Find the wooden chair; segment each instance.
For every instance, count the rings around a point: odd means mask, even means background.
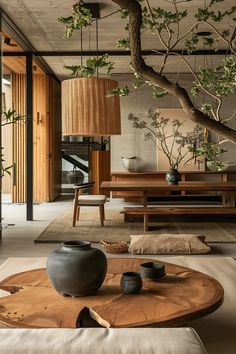
[[[84,190],[89,188],[92,187],[95,182],[91,182],[89,183],[85,183],[78,185],[76,185],[73,187],[75,191],[74,203],[73,212],[73,227],[75,227],[77,219],[78,221],[79,219],[80,211],[80,207],[83,206],[98,206],[99,208],[100,216],[100,220],[101,226],[104,226],[105,214],[104,209],[104,205],[106,201],[106,196],[104,195],[93,195],[83,194]]]

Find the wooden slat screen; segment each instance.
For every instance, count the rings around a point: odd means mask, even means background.
[[[51,201],[60,195],[61,181],[61,151],[60,147],[61,137],[61,104],[60,100],[61,96],[60,85],[55,79],[50,76],[37,74],[33,76],[33,169],[34,173],[33,180],[33,202],[44,202]],[[12,126],[13,161],[15,166],[13,175],[12,202],[17,203],[26,202],[26,130],[25,122],[21,122]],[[12,74],[12,107],[20,114],[25,114],[25,74]]]
[[[14,168],[12,172],[13,183],[12,194],[12,199],[13,203],[18,203],[25,202],[26,198],[26,167],[26,153],[25,149],[26,129],[25,121],[21,121],[16,124],[12,125],[13,156],[12,161],[13,159]],[[26,79],[24,74],[12,74],[12,107],[16,110],[18,114],[25,115],[25,83]]]

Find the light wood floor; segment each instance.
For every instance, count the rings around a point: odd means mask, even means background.
[[[35,244],[34,240],[52,220],[65,211],[72,207],[72,197],[64,197],[52,203],[42,203],[34,206],[34,221],[30,222],[25,221],[25,216],[26,206],[23,204],[13,204],[3,203],[3,223],[4,227],[2,239],[0,242],[0,264],[9,257],[22,257],[47,256],[53,250],[58,247],[58,244]],[[236,244],[225,244],[211,244],[213,251],[212,257],[217,256],[223,256],[236,257]],[[106,208],[115,207],[120,208],[124,205],[121,200],[113,200],[106,204]],[[100,248],[100,245],[96,244],[94,245]],[[131,257],[128,253],[126,257]],[[204,255],[199,257],[205,257]]]

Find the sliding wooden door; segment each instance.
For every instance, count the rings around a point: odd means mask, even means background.
[[[47,202],[56,199],[61,193],[61,132],[61,121],[60,84],[53,78],[44,74],[35,74],[33,78],[33,173],[33,202]],[[26,202],[26,128],[26,122],[23,121],[13,126],[12,142],[13,160],[13,171],[12,202],[17,203]],[[12,74],[12,104],[14,109],[20,114],[25,114],[25,74]]]

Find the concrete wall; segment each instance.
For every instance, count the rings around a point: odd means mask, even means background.
[[[144,141],[144,130],[134,129],[128,119],[128,114],[133,113],[137,115],[141,118],[145,118],[146,113],[149,108],[180,108],[178,100],[174,97],[170,96],[164,97],[158,100],[152,97],[152,91],[148,86],[138,90],[132,90],[131,94],[127,97],[121,97],[122,136],[113,136],[111,139],[111,171],[125,171],[120,157],[129,157],[136,156],[142,159],[145,165],[145,171],[157,170],[158,163],[158,153],[155,146],[149,141]],[[231,143],[227,143],[221,146],[229,150],[225,155],[225,161],[236,161],[236,145]],[[233,107],[235,107],[236,94],[228,100],[227,101],[223,108],[224,113],[226,117],[233,113]],[[179,78],[179,84],[191,89],[193,79],[191,75],[187,74],[182,74]],[[120,87],[127,85],[132,89],[132,76],[127,76],[116,78],[119,82]],[[236,129],[236,116],[230,125]],[[194,103],[199,104],[199,100],[197,98]],[[168,76],[173,80],[174,77]]]

